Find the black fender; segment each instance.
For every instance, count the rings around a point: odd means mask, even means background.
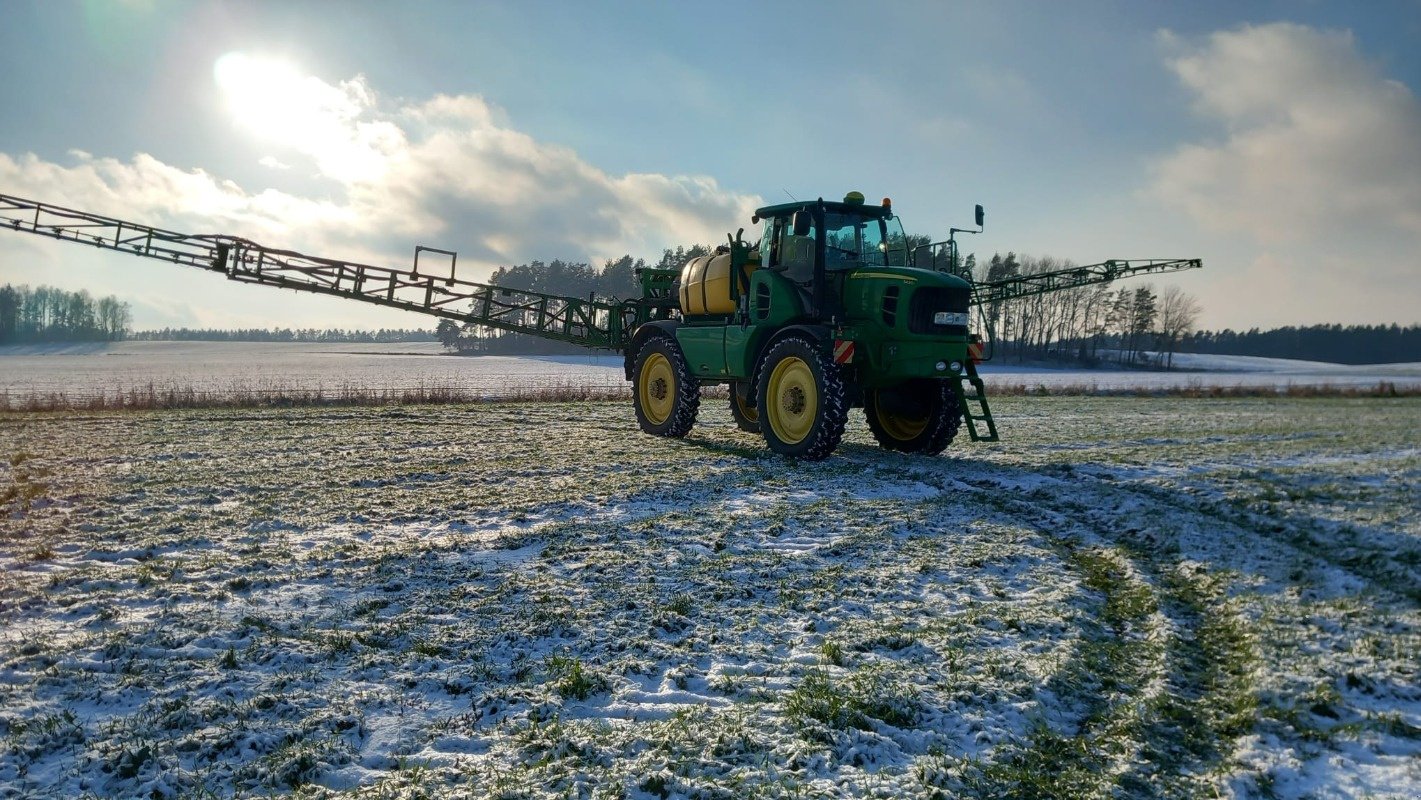
[[[631,381],[633,377],[633,370],[637,356],[644,344],[653,336],[663,336],[675,340],[675,332],[681,325],[680,320],[653,320],[645,323],[638,327],[631,341],[623,351],[624,361],[624,372],[626,380]]]
[[[757,349],[755,353],[747,383],[750,388],[756,386],[759,378],[760,363],[762,355],[781,340],[793,335],[801,335],[816,343],[827,351],[832,347],[832,330],[829,326],[814,324],[797,324],[786,326],[776,331],[765,339]]]

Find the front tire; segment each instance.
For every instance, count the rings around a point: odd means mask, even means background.
[[[643,345],[637,356],[633,372],[634,379],[633,396],[635,413],[641,429],[648,434],[671,437],[684,437],[693,427],[698,413],[700,398],[699,382],[692,374],[678,344],[666,336],[656,336]]]
[[[912,381],[893,388],[873,390],[866,393],[864,409],[869,428],[882,448],[901,452],[937,455],[951,444],[961,425],[962,413],[956,393],[947,381],[937,380]]]
[[[820,460],[829,456],[839,444],[847,421],[848,403],[838,368],[812,340],[799,336],[792,336],[772,345],[763,357],[758,372],[756,406],[760,413],[760,429],[770,449],[782,455],[807,460]]]

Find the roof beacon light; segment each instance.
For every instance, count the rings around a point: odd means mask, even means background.
[[[855,191],[851,191],[845,195],[843,203],[853,205],[862,205],[865,200],[864,196],[861,192]]]
[[[891,199],[887,197],[883,197],[882,204],[883,208],[887,209],[891,209],[892,203]]]

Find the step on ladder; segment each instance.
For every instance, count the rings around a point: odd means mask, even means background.
[[[955,388],[971,440],[975,442],[999,442],[998,432],[988,405],[983,382],[979,376],[973,361],[967,360],[965,364],[965,371],[958,374]],[[985,434],[978,426],[984,423],[986,428]]]

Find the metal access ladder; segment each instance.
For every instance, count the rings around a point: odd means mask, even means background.
[[[972,442],[999,442],[999,435],[987,401],[984,384],[977,372],[975,364],[972,360],[966,360],[964,372],[958,374],[954,387]],[[984,433],[979,426],[985,426]]]

